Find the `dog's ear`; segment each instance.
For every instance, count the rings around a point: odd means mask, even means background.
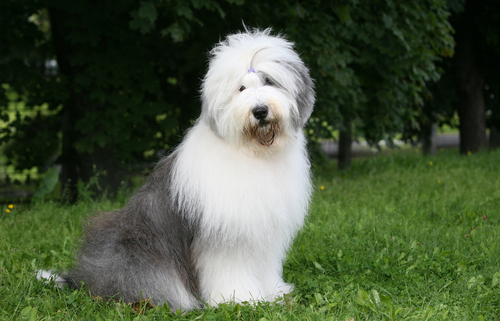
[[[301,62],[300,65],[295,68],[297,74],[299,86],[299,90],[296,98],[298,106],[300,122],[300,126],[304,127],[312,112],[314,107],[315,99],[314,83],[310,76],[308,68]]]
[[[315,99],[314,83],[309,73],[308,69],[298,56],[297,56],[295,61],[279,62],[285,66],[295,78],[294,81],[297,87],[297,90],[294,97],[297,103],[298,111],[299,114],[295,122],[296,127],[300,128],[304,127],[313,110]]]

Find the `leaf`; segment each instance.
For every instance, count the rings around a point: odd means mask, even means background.
[[[476,284],[476,279],[477,278],[473,277],[469,279],[467,283],[467,288],[470,289]]]
[[[393,24],[393,20],[392,17],[389,16],[385,14],[382,14],[382,19],[384,23],[385,27],[390,29],[391,28]]]
[[[351,19],[349,9],[350,8],[346,5],[342,5],[344,6],[337,6],[336,10],[335,8],[336,13],[339,18],[341,22],[345,22],[350,20]]]
[[[401,261],[406,255],[406,253],[402,252],[401,254],[397,259],[397,261]]]
[[[461,261],[458,266],[458,272],[463,273],[465,273],[467,269],[467,262],[463,261]]]
[[[172,25],[165,29],[161,30],[162,35],[169,35],[171,36],[173,41],[175,42],[179,42],[184,40],[186,36],[186,34],[184,30],[177,24],[172,24]]]
[[[49,169],[43,174],[43,176],[42,183],[32,196],[35,198],[42,198],[49,193],[52,192],[56,185],[58,181],[59,177],[59,173],[57,167],[53,167]]]
[[[380,301],[387,305],[389,308],[389,315],[393,316],[393,306],[390,297],[387,295],[380,295]]]
[[[354,301],[360,305],[367,307],[374,312],[378,313],[377,312],[376,306],[374,303],[369,297],[367,292],[363,290],[359,290],[355,299],[356,300]],[[377,299],[380,300],[378,297],[378,291],[377,294]]]
[[[324,301],[324,300],[321,294],[319,293],[314,293],[314,296],[316,300],[317,305],[319,306],[323,305]]]
[[[179,16],[183,16],[190,20],[193,19],[193,14],[192,10],[188,7],[184,6],[179,6],[176,8],[176,12]]]
[[[413,265],[407,268],[406,273],[407,276],[409,273],[410,272],[417,267],[416,263],[415,265]]]
[[[155,7],[153,3],[149,2],[142,2],[140,7],[138,11],[138,16],[142,18],[146,19],[150,21],[152,26],[154,24],[156,20],[158,15]]]
[[[450,250],[446,250],[448,251],[444,251],[439,254],[440,258],[441,257],[447,256],[452,254],[452,251]]]
[[[376,305],[379,305],[381,300],[379,295],[378,290],[377,292],[374,288],[372,291],[372,294]]]
[[[467,288],[470,289],[474,287],[482,285],[484,282],[484,277],[481,275],[476,276],[478,277],[472,277],[468,280],[467,284]]]
[[[156,8],[153,3],[149,2],[141,2],[139,9],[131,12],[132,20],[129,25],[131,29],[136,30],[140,30],[140,32],[144,34],[150,32],[154,26],[156,19],[157,21],[158,14]]]
[[[21,310],[21,315],[23,320],[26,320],[33,321],[37,319],[37,309],[36,307],[34,308],[30,306],[28,306]]]
[[[322,267],[319,263],[315,262],[313,262],[314,265],[318,270],[323,271],[324,271],[324,267],[323,269]]]
[[[357,303],[364,306],[368,306],[371,305],[367,292],[363,290],[358,290],[357,297],[356,295],[355,302]]]

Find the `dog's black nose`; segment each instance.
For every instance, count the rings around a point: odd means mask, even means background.
[[[253,108],[252,112],[255,118],[259,120],[263,120],[267,117],[268,113],[268,109],[267,106],[265,106],[261,105],[254,108]]]

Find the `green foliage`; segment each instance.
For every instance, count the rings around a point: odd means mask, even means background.
[[[192,13],[196,10],[217,8],[218,4],[196,1],[169,1],[162,3],[123,1],[92,3],[83,0],[75,2],[53,1],[49,4],[27,0],[22,2],[4,1],[0,4],[0,41],[4,49],[0,54],[0,83],[7,83],[6,91],[17,94],[8,99],[0,96],[0,115],[7,127],[1,126],[0,143],[8,143],[5,154],[19,170],[36,166],[46,168],[55,162],[63,165],[63,179],[89,180],[93,164],[113,177],[114,172],[124,173],[138,163],[156,161],[158,153],[164,153],[177,143],[179,135],[200,112],[196,98],[199,79],[205,64],[205,53],[209,46],[208,39],[186,49],[187,43],[175,43],[162,36],[169,25],[179,22],[183,28],[181,40],[192,30],[188,28],[190,21],[198,21]],[[14,119],[7,105],[15,105],[14,115],[21,105],[27,110],[36,110],[42,103],[48,106],[48,112],[31,115],[22,112]],[[68,177],[69,166],[77,167],[81,176]],[[52,59],[57,59],[57,69],[48,71],[46,63]]]
[[[404,2],[398,1],[356,1],[334,2],[309,1],[301,3],[303,12],[294,16],[294,23],[287,26],[287,30],[296,40],[303,56],[309,64],[316,82],[318,97],[315,115],[338,129],[342,129],[343,121],[355,122],[368,141],[376,142],[402,130],[406,124],[414,121],[423,103],[427,84],[439,80],[439,72],[435,65],[440,57],[452,55],[454,42],[451,35],[452,29],[447,20],[449,14],[445,2],[435,1]]]
[[[499,171],[500,152],[480,153],[465,157],[456,157],[456,150],[445,150],[432,157],[425,157],[415,152],[354,160],[349,171],[321,170],[315,174],[316,189],[308,220],[296,239],[284,267],[285,280],[296,285],[295,291],[281,304],[261,303],[254,307],[243,304],[223,304],[218,307],[184,313],[172,311],[166,306],[144,309],[144,315],[139,315],[129,306],[119,302],[105,302],[92,299],[86,292],[59,288],[36,281],[33,271],[40,269],[66,270],[71,266],[81,231],[81,224],[92,212],[109,211],[121,207],[125,204],[102,201],[81,202],[70,206],[47,202],[19,211],[16,205],[9,214],[3,208],[0,214],[0,319],[44,318],[94,320],[126,319],[155,320],[161,319],[188,320],[351,320],[495,320],[500,314],[500,272],[498,261],[500,254],[500,217],[498,211],[500,192]]]
[[[130,13],[133,19],[130,23],[130,27],[135,30],[139,30],[143,33],[150,32],[158,16],[157,11],[153,3],[149,2],[141,2],[139,10],[134,10]]]
[[[278,32],[283,31],[297,46],[316,81],[317,101],[313,119],[322,119],[310,123],[306,133],[311,139],[330,138],[334,129],[342,129],[345,120],[356,123],[356,127],[371,141],[389,138],[417,117],[427,83],[440,77],[435,65],[441,56],[452,55],[453,42],[445,2],[431,0],[411,2],[385,0],[341,1],[261,1],[226,0],[212,1],[190,0],[164,0],[99,2],[58,0],[47,2],[22,0],[0,2],[0,41],[8,50],[0,51],[0,81],[19,94],[15,101],[33,110],[46,103],[50,113],[18,118],[9,124],[9,129],[0,133],[0,142],[10,142],[9,159],[20,169],[59,163],[63,165],[63,180],[90,180],[93,164],[118,186],[124,174],[139,163],[152,162],[178,143],[179,137],[199,114],[198,90],[199,80],[206,69],[206,52],[225,34],[242,28],[242,22],[263,28],[271,26]],[[48,68],[46,62],[57,59],[58,69]],[[0,107],[1,118],[6,119],[6,109]],[[0,100],[0,106],[8,106],[7,102]]]
[[[136,10],[131,11],[132,20],[130,24],[131,29],[138,30],[144,34],[151,32],[155,29],[158,16],[158,11],[176,19],[169,19],[170,24],[161,28],[160,33],[164,36],[170,36],[173,42],[178,42],[186,40],[193,31],[193,24],[203,28],[207,19],[200,17],[199,13],[202,9],[217,13],[220,18],[225,19],[226,13],[220,6],[226,2],[231,4],[242,5],[244,0],[207,1],[197,0],[156,0],[152,1],[144,1],[140,3],[140,7]]]

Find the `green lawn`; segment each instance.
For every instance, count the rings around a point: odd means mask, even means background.
[[[171,313],[165,306],[146,310],[144,315],[139,315],[130,307],[120,303],[94,301],[86,293],[56,288],[36,281],[32,272],[39,268],[67,269],[73,261],[72,256],[81,232],[81,224],[85,217],[96,211],[114,209],[124,202],[85,202],[69,207],[51,203],[39,204],[29,207],[18,204],[7,213],[7,205],[0,210],[0,319],[53,320],[160,320],[167,319],[190,320],[351,320],[500,320],[500,151],[460,157],[456,150],[445,150],[432,157],[425,157],[415,152],[354,160],[352,169],[345,173],[332,170],[315,171],[316,190],[307,223],[296,239],[284,268],[286,281],[295,283],[296,289],[285,305],[262,304],[255,307],[240,305],[228,305],[183,314]]]

